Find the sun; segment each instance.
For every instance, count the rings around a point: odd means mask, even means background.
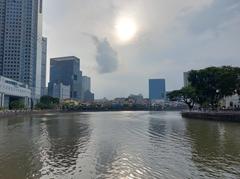
[[[136,23],[133,19],[129,18],[119,18],[116,22],[115,28],[116,32],[116,34],[119,40],[123,42],[126,42],[131,40],[132,39],[133,39],[137,32],[137,27]]]

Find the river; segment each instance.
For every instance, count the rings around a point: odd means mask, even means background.
[[[133,179],[141,178],[146,179],[163,178],[170,179],[201,178],[240,178],[240,124],[183,119],[179,112],[92,112],[87,113],[59,113],[31,116],[18,117],[6,119],[0,119],[0,179],[10,179],[41,178],[45,179],[54,178],[58,179],[65,178],[87,179],[96,178],[103,179],[107,178],[120,179]]]

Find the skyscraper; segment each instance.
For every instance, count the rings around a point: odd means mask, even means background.
[[[94,101],[94,95],[91,91],[91,78],[87,76],[83,76],[82,79],[82,94],[83,100],[87,102],[91,102]]]
[[[82,91],[83,93],[89,90],[90,92],[91,90],[91,78],[87,76],[83,76],[82,79]]]
[[[41,96],[45,95],[46,87],[46,76],[47,60],[47,38],[43,37],[42,40],[42,54],[41,69]]]
[[[80,59],[76,57],[72,56],[70,56],[66,57],[52,58],[50,61],[50,80],[48,88],[49,88],[49,92],[51,95],[51,91],[53,88],[53,84],[59,84],[61,83],[66,86],[69,85],[71,88],[71,92],[70,97],[74,99],[82,99],[82,73],[80,70]]]
[[[188,81],[189,76],[189,72],[185,72],[183,73],[184,83],[184,87],[187,87],[189,84],[189,79]]]
[[[166,96],[166,92],[165,79],[150,79],[149,82],[149,99],[152,100],[164,100]]]
[[[40,98],[41,80],[41,58],[42,52],[41,48],[42,38],[42,0],[1,0],[0,3],[0,75],[22,82],[29,85],[32,90],[32,98]]]

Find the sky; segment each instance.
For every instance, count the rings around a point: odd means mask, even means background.
[[[81,60],[81,69],[84,75],[90,76],[92,80],[92,90],[95,94],[96,99],[106,97],[110,99],[140,93],[148,98],[148,79],[153,78],[165,78],[168,91],[181,88],[183,85],[183,72],[193,69],[199,69],[211,66],[220,66],[225,65],[240,66],[240,0],[120,0],[44,0],[44,17],[43,26],[44,34],[48,39],[48,60],[53,57],[68,56],[78,56]]]

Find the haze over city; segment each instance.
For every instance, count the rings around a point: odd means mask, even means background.
[[[171,90],[181,88],[183,84],[182,72],[192,69],[198,69],[210,66],[233,65],[240,66],[239,55],[240,48],[239,44],[240,38],[239,34],[240,28],[240,4],[239,0],[187,0],[179,1],[171,0],[167,1],[161,0],[123,0],[119,1],[113,0],[103,0],[99,1],[91,0],[86,1],[84,0],[73,1],[65,0],[49,0],[44,2],[44,35],[48,37],[48,60],[53,57],[75,55],[81,59],[81,67],[88,75],[92,77],[92,85],[96,98],[106,97],[111,98],[122,96],[126,96],[132,93],[142,93],[146,98],[148,95],[148,78],[166,78],[167,90]]]
[[[53,178],[75,178],[79,179],[106,178],[122,179],[131,178],[143,179],[148,178],[167,178],[171,179],[192,178],[240,178],[240,93],[240,0],[0,0],[0,179]]]

